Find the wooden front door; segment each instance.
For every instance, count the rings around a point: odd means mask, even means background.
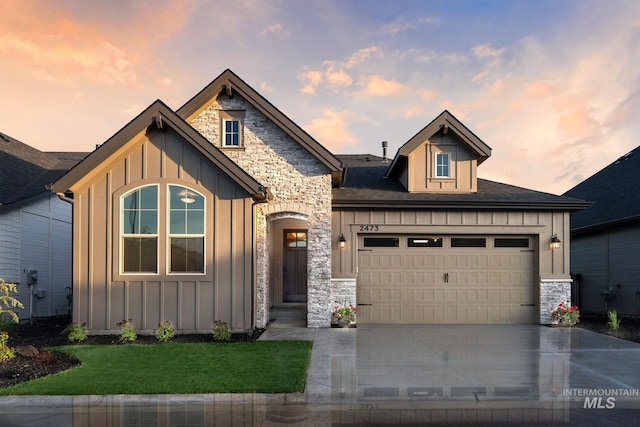
[[[283,269],[283,302],[307,302],[307,230],[284,230]]]

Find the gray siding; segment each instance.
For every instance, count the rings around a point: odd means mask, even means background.
[[[84,187],[75,191],[75,233],[76,237],[74,283],[74,320],[87,323],[88,329],[94,333],[117,332],[117,323],[124,319],[132,319],[141,333],[153,333],[160,321],[169,320],[179,332],[210,332],[215,320],[225,320],[233,331],[248,330],[252,324],[252,218],[253,214],[252,199],[231,180],[172,131],[157,131],[133,141],[105,164],[106,168],[90,178]],[[166,192],[166,186],[173,183],[189,186],[206,196],[205,274],[179,275],[167,273],[165,252],[167,244],[162,235],[158,238],[159,256],[158,275],[125,275],[120,273],[119,256],[119,196],[141,185],[159,184],[159,193]],[[159,208],[159,227],[166,223],[166,211],[161,194]]]
[[[605,308],[629,315],[637,315],[640,310],[640,285],[638,281],[640,274],[640,226],[617,228],[585,235],[580,235],[572,239],[572,251],[571,256],[572,270],[573,274],[580,274],[579,289],[579,302],[581,310],[588,312],[604,312]],[[611,298],[606,302],[603,291],[611,291]]]
[[[43,197],[32,199],[16,204],[15,208],[4,212],[0,217],[0,276],[7,281],[18,284],[18,298],[26,308],[19,310],[19,318],[28,320],[31,312],[34,317],[47,317],[68,314],[67,288],[71,286],[71,205],[60,200],[56,195],[45,193]],[[38,283],[33,286],[33,291],[44,291],[42,298],[34,298],[30,303],[30,289],[26,282],[25,270],[38,270]]]

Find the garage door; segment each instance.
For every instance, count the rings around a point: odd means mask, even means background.
[[[359,323],[533,323],[535,319],[534,267],[535,263],[534,238],[525,236],[440,236],[436,237],[359,235],[357,297]]]

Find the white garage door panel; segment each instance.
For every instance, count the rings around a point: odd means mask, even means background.
[[[409,248],[402,245],[396,248],[373,248],[359,252],[359,269],[357,299],[359,305],[358,322],[367,323],[534,323],[534,252],[517,248]]]

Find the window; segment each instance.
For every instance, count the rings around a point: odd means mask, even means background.
[[[158,267],[158,187],[154,185],[139,188],[123,196],[122,201],[121,229],[122,247],[122,268],[124,273],[157,273]]]
[[[408,238],[407,243],[407,247],[439,247],[437,248],[443,247],[443,237],[421,237],[419,238]]]
[[[445,178],[450,176],[450,158],[449,153],[435,153],[435,176]]]
[[[193,190],[182,186],[169,185],[169,226],[168,237],[170,250],[169,273],[204,273],[204,246],[205,232],[204,197]]]
[[[452,237],[451,240],[451,248],[460,247],[486,247],[486,238],[458,237]]]
[[[529,238],[494,238],[494,248],[529,248]]]
[[[399,238],[395,237],[364,237],[364,247],[399,247]]]
[[[243,131],[244,111],[220,111],[221,125],[221,146],[229,148],[238,148],[243,146]]]
[[[291,232],[287,231],[285,236],[286,240],[286,246],[290,248],[299,247],[307,247],[307,233],[299,231],[295,232]]]

